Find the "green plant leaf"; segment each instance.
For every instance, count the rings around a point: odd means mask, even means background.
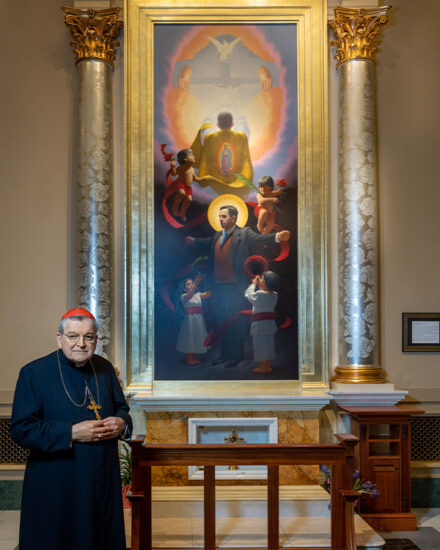
[[[121,484],[124,486],[131,485],[132,481],[132,461],[131,450],[126,444],[121,442],[119,448],[119,455],[121,478]]]

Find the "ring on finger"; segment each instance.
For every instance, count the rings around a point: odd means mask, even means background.
[[[98,439],[101,439],[101,434],[98,434]]]

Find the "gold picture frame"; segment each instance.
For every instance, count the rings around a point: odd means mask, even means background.
[[[168,0],[156,3],[139,0],[125,0],[125,86],[127,217],[126,301],[127,305],[127,390],[172,394],[191,392],[202,394],[230,393],[230,384],[220,381],[154,381],[154,221],[153,156],[154,150],[154,31],[157,24],[250,24],[267,23],[280,25],[293,23],[297,26],[298,160],[298,339],[300,377],[298,381],[235,381],[233,392],[257,394],[291,392],[307,389],[325,389],[328,384],[327,287],[327,3],[321,0],[283,1],[275,3],[267,0],[257,3],[242,1]]]

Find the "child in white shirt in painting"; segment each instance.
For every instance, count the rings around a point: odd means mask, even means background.
[[[278,290],[280,283],[280,279],[279,275],[271,271],[265,271],[262,276],[258,275],[253,279],[252,283],[245,292],[245,297],[253,304],[252,315],[251,335],[253,340],[254,356],[254,360],[259,363],[259,367],[252,370],[258,373],[268,373],[272,371],[271,365],[271,360],[275,359],[275,355],[274,336],[278,329],[275,320],[275,309],[278,299]]]
[[[195,355],[206,353],[207,349],[204,345],[205,340],[207,336],[207,330],[203,315],[202,304],[202,300],[210,297],[212,291],[200,292],[196,292],[199,283],[202,277],[198,276],[193,280],[188,278],[185,283],[185,290],[180,297],[185,311],[184,319],[182,323],[178,338],[176,350],[187,354],[187,364],[192,365],[196,365],[202,363]]]

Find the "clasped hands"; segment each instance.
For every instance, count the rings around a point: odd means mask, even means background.
[[[81,422],[73,425],[72,428],[72,442],[76,441],[81,442],[91,442],[116,438],[125,430],[125,423],[123,419],[118,417],[108,417],[102,420],[90,420]]]

